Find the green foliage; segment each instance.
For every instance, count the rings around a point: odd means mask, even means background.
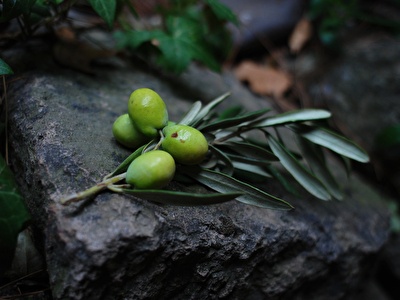
[[[29,214],[24,203],[24,201],[18,191],[11,172],[7,166],[5,161],[1,155],[0,157],[0,236],[0,276],[10,265],[13,257],[18,235],[26,226],[30,218]]]
[[[217,0],[170,0],[167,6],[158,8],[158,14],[162,20],[162,25],[144,30],[142,27],[148,28],[141,23],[139,28],[130,21],[131,16],[127,15],[127,11],[137,19],[141,19],[134,5],[128,0],[87,0],[93,9],[104,21],[107,26],[115,31],[115,38],[120,48],[127,48],[143,54],[146,60],[153,62],[167,70],[176,73],[180,73],[186,69],[191,61],[197,61],[216,71],[220,71],[220,63],[225,59],[229,52],[231,44],[231,36],[225,26],[227,22],[238,24],[237,18],[229,8]],[[75,5],[75,1],[64,4],[62,0],[5,0],[0,8],[0,22],[6,22],[17,19],[20,26],[22,35],[27,36],[31,35],[39,28],[44,25],[49,27],[54,25],[65,17],[69,9]],[[125,5],[129,10],[124,10]]]
[[[89,2],[94,10],[98,13],[98,14],[107,24],[110,28],[114,25],[113,24],[115,18],[117,2],[116,0],[89,0]]]
[[[163,27],[147,30],[129,30],[116,32],[115,37],[120,48],[141,49],[146,53],[150,51],[154,55],[156,63],[168,70],[176,73],[180,73],[185,70],[191,61],[195,60],[201,62],[211,69],[216,71],[220,71],[220,65],[218,59],[224,58],[227,54],[231,45],[230,36],[224,26],[227,21],[237,23],[235,16],[226,6],[214,0],[215,1],[205,1],[207,5],[199,6],[191,1],[181,1],[170,9],[162,9]]]
[[[319,37],[323,44],[332,47],[337,46],[340,34],[343,29],[354,21],[360,21],[385,28],[398,33],[400,32],[400,22],[389,20],[366,11],[361,1],[355,0],[311,0],[309,6],[308,11],[308,15],[310,19],[316,22]],[[399,5],[398,0],[395,4]]]
[[[382,130],[379,133],[376,137],[374,143],[376,145],[374,145],[376,149],[381,149],[388,148],[394,146],[400,146],[400,124],[397,124],[386,127]]]
[[[0,22],[3,22],[8,21],[21,15],[30,13],[31,10],[36,1],[37,0],[4,0],[2,5],[1,10]]]
[[[3,75],[8,75],[13,74],[13,72],[11,68],[5,61],[0,58],[0,76]]]

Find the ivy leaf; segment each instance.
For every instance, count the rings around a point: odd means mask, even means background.
[[[292,176],[309,192],[313,195],[320,199],[325,200],[330,200],[331,198],[330,194],[326,190],[323,184],[312,174],[303,166],[300,163],[292,154],[275,139],[272,135],[268,135],[267,138],[271,148],[273,152],[279,159],[281,163]]]
[[[0,275],[9,267],[13,257],[17,241],[18,234],[26,227],[30,217],[24,202],[20,194],[18,193],[16,185],[13,178],[13,175],[7,166],[4,158],[0,155],[0,236]]]
[[[213,12],[217,17],[219,20],[232,22],[234,24],[238,26],[239,22],[236,16],[229,7],[228,7],[219,1],[217,0],[206,0],[205,2],[207,3]]]
[[[215,71],[219,71],[221,67],[207,47],[207,43],[204,40],[202,29],[198,21],[190,16],[185,14],[181,15],[168,15],[166,19],[166,31],[156,30],[151,30],[147,31],[143,30],[133,31],[129,31],[125,33],[118,32],[116,35],[119,47],[128,46],[135,49],[145,43],[149,43],[154,47],[160,50],[161,55],[158,56],[158,63],[173,72],[180,73],[187,68],[191,60],[196,60],[202,62],[211,69]]]
[[[267,193],[251,185],[236,179],[223,173],[218,172],[205,169],[189,167],[191,168],[181,167],[180,169],[183,173],[204,185],[218,192],[222,193],[243,192],[244,194],[237,197],[236,200],[243,203],[264,208],[282,210],[288,210],[294,208],[289,203],[281,199]]]
[[[98,15],[103,19],[110,28],[113,26],[114,18],[115,20],[116,8],[116,0],[89,0],[89,2]]]
[[[0,75],[8,75],[13,74],[13,72],[11,68],[5,61],[0,58]]]

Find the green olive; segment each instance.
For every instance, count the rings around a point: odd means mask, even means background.
[[[190,126],[177,124],[177,125],[168,126],[163,129],[163,133],[165,137],[162,143],[162,149],[170,153],[176,162],[183,164],[190,165],[197,164],[203,161],[208,151],[208,143],[206,139],[202,133],[198,130]]]
[[[116,140],[121,144],[131,149],[134,149],[148,142],[149,138],[136,129],[136,128],[128,114],[123,114],[117,118],[113,124],[112,129],[113,134]]]
[[[161,97],[154,91],[150,89],[146,88],[141,88],[134,91],[130,96],[128,104],[128,113],[131,118],[139,131],[143,133],[143,134],[152,138],[156,137],[159,129],[161,129],[167,125],[168,121],[168,112],[165,104]]]
[[[126,176],[126,182],[132,185],[137,189],[159,189],[166,186],[173,178],[175,173],[175,162],[172,156],[168,152],[161,150],[154,150],[145,153],[134,159],[128,168]]]

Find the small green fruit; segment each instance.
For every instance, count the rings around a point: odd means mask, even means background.
[[[177,125],[168,126],[163,129],[163,132],[165,137],[162,143],[162,148],[166,151],[170,153],[176,162],[183,164],[190,165],[197,164],[203,161],[208,151],[208,143],[206,139],[202,133],[198,130],[190,126],[177,124]]]
[[[139,131],[143,133],[143,134],[152,138],[156,137],[159,129],[161,129],[167,125],[168,121],[168,112],[166,106],[164,102],[158,94],[154,91],[150,89],[146,88],[141,88],[134,91],[130,96],[128,104],[128,113],[131,118]]]
[[[172,156],[168,152],[160,150],[154,150],[145,153],[134,159],[128,168],[126,176],[126,182],[132,185],[137,189],[159,189],[166,186],[173,178],[175,173],[175,162]]]
[[[136,128],[128,114],[123,114],[117,118],[113,124],[112,129],[113,134],[116,140],[121,144],[131,149],[134,149],[148,142],[150,139],[140,132]]]

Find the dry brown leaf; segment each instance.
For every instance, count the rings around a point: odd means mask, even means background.
[[[297,24],[291,34],[288,42],[290,50],[293,53],[299,53],[310,39],[312,37],[313,31],[312,25],[310,21],[306,18],[302,18]]]
[[[281,70],[273,68],[269,66],[258,65],[251,61],[244,61],[234,70],[235,76],[239,79],[237,80],[248,82],[251,90],[256,93],[263,95],[273,96],[277,98],[281,98],[290,88],[293,84],[291,76],[285,72]]]

